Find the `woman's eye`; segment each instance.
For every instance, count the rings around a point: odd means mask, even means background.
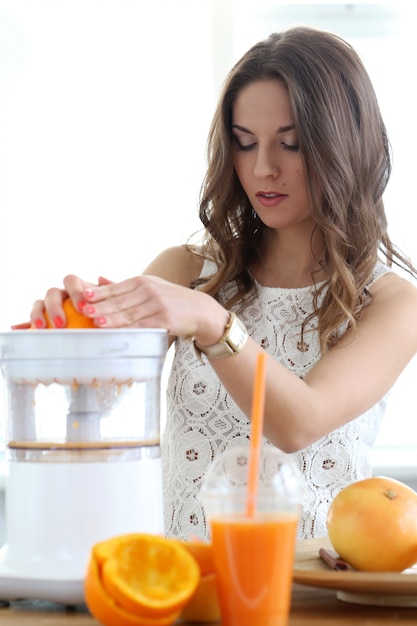
[[[281,145],[287,150],[297,152],[299,149],[299,145],[297,144],[288,144],[284,142],[283,141]]]
[[[254,143],[246,145],[243,145],[238,142],[237,143],[237,149],[240,151],[248,151],[254,148],[256,144]]]
[[[256,141],[249,143],[243,143],[234,135],[234,140],[236,147],[238,151],[249,151],[253,149],[258,145]],[[298,143],[288,143],[281,141],[281,145],[284,149],[289,151],[296,152],[300,149]]]
[[[256,146],[256,142],[249,143],[249,144],[242,144],[236,136],[234,136],[234,141],[238,151],[248,151],[252,149],[252,148]]]

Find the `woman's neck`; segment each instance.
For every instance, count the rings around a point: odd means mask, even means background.
[[[252,271],[253,275],[260,284],[271,287],[294,288],[308,286],[327,279],[328,276],[324,264],[324,241],[319,231],[313,229],[294,232],[294,228],[291,232],[275,231],[268,231],[265,242],[263,259]]]

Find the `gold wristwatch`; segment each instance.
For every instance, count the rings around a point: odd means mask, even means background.
[[[235,356],[241,352],[248,338],[248,333],[245,326],[233,312],[231,312],[225,331],[219,342],[213,345],[201,347],[196,340],[193,341],[195,350],[199,359],[203,364],[202,353],[209,359],[218,359],[230,356]]]

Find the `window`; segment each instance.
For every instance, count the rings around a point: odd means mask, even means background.
[[[117,0],[0,0],[0,290],[6,295],[0,308],[0,328],[7,329],[14,322],[26,320],[33,301],[52,285],[61,285],[65,273],[76,273],[94,281],[100,273],[116,280],[140,273],[150,260],[166,247],[181,243],[198,227],[197,200],[205,162],[205,143],[213,107],[211,56],[211,2],[207,0],[154,0],[150,2]]]

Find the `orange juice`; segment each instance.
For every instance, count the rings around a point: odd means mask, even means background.
[[[222,626],[283,626],[287,625],[291,594],[292,573],[295,545],[296,531],[298,519],[295,514],[272,514],[257,514],[253,517],[238,515],[215,517],[210,520],[212,540],[222,620]]]

